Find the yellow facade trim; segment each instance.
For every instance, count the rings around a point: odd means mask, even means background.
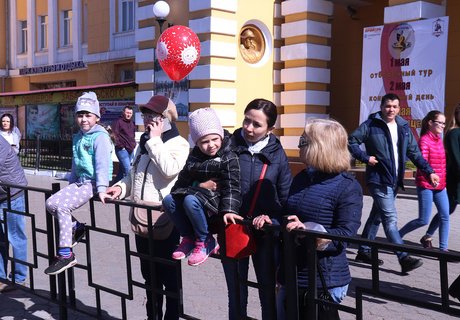
[[[287,114],[305,113],[309,113],[326,114],[327,112],[327,106],[309,105],[285,105],[284,108],[284,113]]]

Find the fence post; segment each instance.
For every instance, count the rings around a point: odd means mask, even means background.
[[[40,143],[40,133],[37,133],[36,136],[36,155],[35,170],[38,171],[39,171],[40,165],[40,158],[41,148]]]
[[[294,242],[293,235],[286,231],[286,226],[288,222],[287,217],[288,216],[284,216],[281,230],[283,238],[283,246],[284,264],[285,270],[284,277],[285,275],[286,297],[286,319],[298,319],[298,298],[297,275],[297,269],[295,251],[296,246]]]
[[[66,303],[66,288],[65,273],[58,274],[58,291],[56,284],[56,276],[50,276],[50,295],[52,299],[56,299],[59,294],[58,302],[59,300],[59,320],[66,320],[68,317]],[[46,224],[48,232],[47,237],[49,263],[51,263],[55,255],[55,238],[60,236],[54,233],[58,232],[57,228],[54,228],[53,219],[52,215],[48,213],[46,215]],[[54,194],[60,190],[60,183],[52,183],[52,193]],[[37,142],[39,142],[39,138],[37,138]],[[39,147],[39,143],[37,143],[37,147]],[[37,153],[37,157],[40,155]]]

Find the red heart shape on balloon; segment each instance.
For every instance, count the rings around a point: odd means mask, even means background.
[[[161,67],[171,80],[178,81],[187,76],[194,68],[198,63],[200,56],[200,42],[198,37],[190,28],[180,25],[176,25],[165,30],[161,35],[157,43],[156,52],[157,58]]]

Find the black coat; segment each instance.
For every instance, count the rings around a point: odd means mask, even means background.
[[[288,159],[280,142],[275,135],[271,134],[267,145],[262,149],[260,153],[252,154],[249,152],[247,144],[241,135],[241,128],[236,130],[232,136],[231,141],[239,157],[241,172],[240,184],[242,199],[242,204],[240,214],[245,218],[250,207],[264,162],[268,164],[267,170],[262,184],[260,193],[254,210],[253,217],[262,214],[268,215],[276,225],[279,221],[280,217],[285,214],[285,205],[287,200],[292,179]]]
[[[196,145],[189,156],[184,167],[179,174],[178,178],[171,192],[172,196],[178,196],[195,195],[205,207],[208,215],[211,216],[217,214],[234,213],[238,214],[241,206],[241,195],[239,186],[240,178],[240,168],[237,154],[233,150],[229,142],[229,135],[226,130],[221,149],[217,152],[216,156],[210,157],[201,152]],[[199,187],[199,183],[207,181],[212,179],[218,182],[218,189],[214,191]]]

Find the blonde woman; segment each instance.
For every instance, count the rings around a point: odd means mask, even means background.
[[[295,229],[308,229],[312,222],[321,225],[327,233],[344,236],[355,236],[360,225],[363,202],[362,191],[361,187],[354,177],[347,173],[350,168],[350,161],[351,157],[347,147],[347,134],[343,126],[334,120],[316,119],[307,120],[304,132],[299,140],[300,160],[306,164],[306,169],[295,177],[291,186],[287,204],[287,212],[293,213],[288,218],[289,222],[286,227],[287,231]],[[347,243],[318,239],[317,244],[319,266],[324,276],[328,290],[334,302],[340,303],[346,295],[351,278],[346,253]],[[303,302],[308,288],[307,248],[305,242],[300,242],[297,251],[297,274],[300,302]],[[279,319],[284,319],[284,269],[282,263],[278,281],[282,285],[278,299],[278,305]],[[305,307],[302,303],[299,307],[299,319],[303,319],[306,312]],[[317,284],[318,292],[322,292],[322,282],[317,274]]]

